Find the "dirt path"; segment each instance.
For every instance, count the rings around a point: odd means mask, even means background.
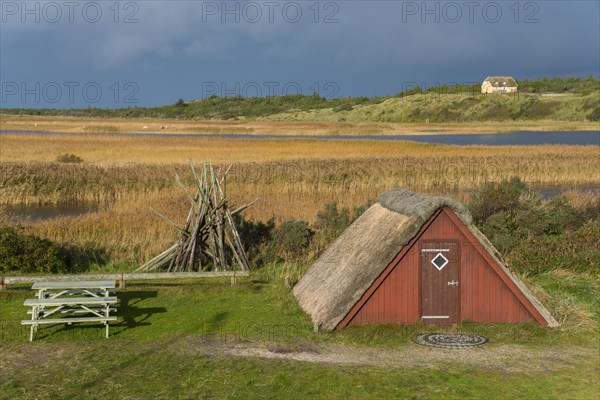
[[[162,342],[141,343],[137,342],[67,343],[51,343],[15,344],[4,346],[0,362],[0,384],[4,373],[8,377],[11,370],[34,366],[40,368],[47,364],[59,364],[71,367],[81,354],[89,351],[96,352],[114,351],[118,353],[122,350],[131,351],[137,354],[151,353],[164,351],[178,356],[201,357],[242,357],[346,365],[366,366],[388,368],[442,368],[452,364],[470,368],[499,370],[509,372],[557,371],[568,368],[576,368],[593,360],[600,365],[600,357],[596,347],[566,346],[541,347],[501,344],[488,344],[480,347],[463,349],[445,349],[426,347],[411,343],[394,347],[353,346],[344,344],[318,343],[303,340],[287,343],[269,343],[231,342],[208,340],[202,337],[184,337]]]
[[[445,349],[426,347],[410,343],[400,347],[386,348],[305,342],[292,344],[238,343],[209,342],[204,339],[190,339],[185,346],[179,345],[176,351],[192,355],[250,357],[322,363],[329,363],[400,368],[428,368],[457,363],[476,368],[495,369],[513,372],[528,371],[553,371],[568,367],[576,367],[581,361],[599,358],[596,349],[587,347],[567,346],[557,346],[541,348],[520,345],[490,344],[481,347],[461,349]]]

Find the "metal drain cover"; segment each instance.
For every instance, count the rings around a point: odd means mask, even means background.
[[[462,348],[479,346],[487,343],[489,340],[482,336],[474,334],[466,334],[458,333],[460,334],[446,333],[429,333],[425,334],[421,334],[414,338],[414,342],[421,345],[445,348]]]

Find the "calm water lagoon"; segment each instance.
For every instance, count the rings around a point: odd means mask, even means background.
[[[552,132],[548,131],[538,132],[525,131],[491,134],[438,134],[404,135],[334,136],[268,135],[236,134],[166,133],[116,133],[106,134],[84,133],[78,134],[87,136],[92,135],[103,135],[128,137],[132,136],[155,137],[195,137],[204,138],[209,137],[234,139],[304,139],[327,140],[373,140],[396,141],[400,140],[453,145],[483,145],[490,146],[513,145],[593,145],[600,146],[600,130],[596,131],[572,131]],[[67,134],[63,132],[0,130],[0,134],[37,134],[41,135],[56,134]]]

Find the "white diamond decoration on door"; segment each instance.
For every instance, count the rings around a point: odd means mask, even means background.
[[[431,261],[431,262],[437,269],[441,271],[448,263],[449,262],[447,258],[441,253],[438,253]]]

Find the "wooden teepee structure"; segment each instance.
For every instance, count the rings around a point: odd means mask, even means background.
[[[143,264],[138,270],[152,271],[166,266],[169,272],[197,271],[211,269],[217,271],[223,271],[232,270],[235,262],[241,270],[249,270],[250,266],[239,234],[236,229],[233,217],[254,203],[257,200],[230,211],[226,194],[226,179],[229,168],[220,177],[220,170],[216,172],[212,164],[203,164],[201,174],[197,173],[192,161],[190,159],[190,165],[197,188],[193,196],[177,174],[176,180],[190,202],[191,206],[185,225],[181,227],[161,213],[151,208],[151,210],[175,227],[181,234],[179,240],[172,246],[157,256]]]

